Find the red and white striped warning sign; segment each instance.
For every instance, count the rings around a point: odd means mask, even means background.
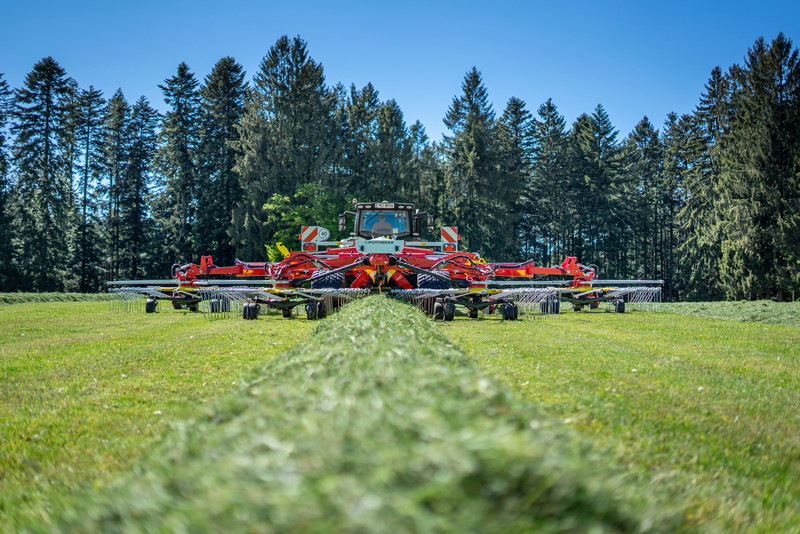
[[[445,242],[453,243],[457,243],[458,239],[458,231],[457,227],[444,227],[444,225],[441,229],[441,233],[442,239]]]
[[[313,241],[316,236],[317,236],[319,227],[315,226],[302,226],[301,228],[300,241],[304,243],[304,242]]]

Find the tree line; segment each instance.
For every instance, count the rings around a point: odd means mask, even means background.
[[[511,97],[498,117],[477,67],[468,71],[443,120],[448,131],[439,142],[430,140],[422,123],[407,124],[396,101],[382,99],[374,86],[327,85],[322,65],[312,59],[302,38],[283,36],[271,47],[251,81],[233,57],[221,58],[201,82],[184,62],[160,85],[167,111],[160,114],[144,96],[131,104],[120,89],[107,99],[95,87],[81,88],[51,56],[38,61],[17,90],[0,79],[0,291],[100,291],[108,279],[167,277],[171,267],[211,253],[217,265],[280,258],[275,242],[297,247],[299,226],[307,223],[335,228],[337,214],[349,208],[352,199],[414,202],[440,224],[459,226],[463,248],[481,253],[489,262],[534,259],[541,265],[558,264],[567,254],[600,266],[602,278],[664,279],[668,299],[760,298],[795,299],[800,288],[800,70],[797,50],[782,33],[773,41],[758,38],[742,60],[726,71],[714,67],[695,110],[684,115],[670,114],[659,130],[645,117],[622,139],[601,104],[569,125],[550,99],[531,112],[524,101]]]

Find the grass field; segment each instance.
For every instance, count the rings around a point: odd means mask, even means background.
[[[507,383],[518,399],[587,437],[629,473],[630,488],[651,487],[684,513],[689,523],[702,530],[769,532],[800,529],[800,491],[794,482],[800,475],[800,442],[797,437],[800,400],[800,329],[788,326],[662,313],[583,313],[567,313],[545,320],[502,322],[493,318],[436,323],[435,330],[448,338],[485,372]],[[0,306],[0,414],[0,525],[18,525],[46,517],[55,501],[116,479],[139,462],[138,458],[211,399],[234,390],[242,375],[307,337],[315,323],[269,317],[254,321],[209,321],[196,314],[167,310],[157,314],[110,314],[105,303],[57,303]]]
[[[44,514],[52,497],[106,480],[134,465],[136,457],[176,421],[182,421],[195,414],[199,405],[231,389],[239,378],[258,364],[282,352],[306,336],[314,325],[304,320],[210,321],[197,314],[169,309],[156,314],[108,312],[108,302],[79,302],[73,303],[19,304],[0,307],[0,502],[0,525],[15,525],[20,519]]]
[[[506,381],[515,391],[603,445],[617,450],[619,461],[674,501],[686,504],[691,521],[698,526],[722,525],[725,531],[788,531],[800,529],[800,441],[797,430],[800,425],[800,328],[697,317],[666,313],[568,313],[549,320],[483,324],[478,327],[464,320],[436,326],[475,359],[484,369]]]

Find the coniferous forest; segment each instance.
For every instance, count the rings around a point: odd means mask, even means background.
[[[160,86],[166,107],[162,114],[144,97],[130,101],[121,89],[111,95],[77,84],[51,56],[36,63],[20,88],[11,88],[0,74],[0,291],[102,291],[106,279],[168,278],[172,264],[198,261],[200,255],[212,254],[217,265],[278,258],[276,241],[296,250],[300,224],[316,224],[336,230],[336,214],[350,208],[352,199],[412,202],[435,216],[437,225],[458,225],[464,248],[480,253],[489,261],[535,260],[542,265],[558,264],[567,254],[600,267],[600,277],[663,279],[665,299],[794,299],[800,296],[800,63],[793,42],[781,33],[773,40],[757,39],[740,62],[726,71],[714,67],[692,113],[670,114],[663,125],[654,125],[645,116],[627,136],[621,137],[601,104],[568,124],[552,98],[534,108],[514,97],[496,111],[477,68],[467,71],[443,119],[448,131],[441,141],[432,141],[420,123],[407,124],[395,100],[382,101],[377,87],[327,85],[322,65],[313,60],[302,38],[281,37],[268,52],[251,80],[234,58],[224,56],[202,80],[183,62]]]

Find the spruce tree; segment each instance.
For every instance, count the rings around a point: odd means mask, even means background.
[[[128,148],[128,139],[130,115],[130,107],[121,90],[117,90],[107,104],[103,144],[103,160],[104,166],[103,173],[105,185],[104,193],[105,233],[107,242],[106,263],[107,276],[111,279],[120,279],[122,271],[127,273],[127,269],[122,265],[121,255],[124,246],[123,239],[121,212],[123,208],[123,187],[129,159]]]
[[[572,223],[568,218],[567,209],[571,204],[570,190],[568,182],[567,154],[568,134],[564,117],[560,114],[550,98],[537,109],[537,116],[531,119],[531,147],[532,169],[522,195],[523,210],[522,233],[524,250],[543,264],[548,266],[560,262],[566,252],[565,237]]]
[[[498,178],[493,203],[494,217],[500,222],[494,226],[492,240],[495,244],[497,255],[510,261],[521,258],[523,248],[521,239],[523,202],[522,197],[531,167],[531,116],[524,102],[513,96],[508,102],[503,114],[497,124],[495,134],[497,150]]]
[[[153,223],[150,210],[148,206],[152,196],[153,169],[158,140],[158,125],[161,118],[157,111],[153,109],[146,98],[142,95],[131,109],[130,118],[125,127],[126,162],[119,186],[119,217],[121,242],[120,247],[120,258],[125,270],[125,276],[134,279],[147,275],[162,276],[170,266],[164,262],[154,260],[154,254]]]
[[[779,34],[770,44],[760,37],[748,51],[743,65],[732,67],[731,74],[734,84],[731,100],[732,114],[729,134],[724,139],[724,146],[720,158],[720,203],[718,209],[722,232],[720,273],[727,296],[733,298],[775,298],[782,300],[796,293],[800,287],[800,67],[797,50],[783,34]]]
[[[66,172],[71,166],[70,142],[66,135],[66,109],[71,97],[71,84],[63,68],[51,57],[46,57],[37,63],[26,77],[23,88],[16,90],[13,114],[15,121],[11,131],[15,138],[13,155],[16,178],[14,196],[15,240],[17,265],[25,287],[39,291],[63,291],[69,256],[68,244],[72,234],[72,176]]]
[[[730,123],[730,102],[731,82],[728,76],[724,75],[719,67],[714,67],[692,118],[692,138],[691,142],[692,164],[684,182],[685,202],[678,216],[682,234],[685,238],[679,248],[681,260],[680,274],[682,298],[697,299],[720,298],[722,291],[719,275],[719,264],[721,256],[720,227],[717,212],[719,205],[720,158]]]
[[[160,257],[168,263],[184,263],[193,259],[197,252],[193,234],[196,217],[198,189],[197,178],[197,153],[199,141],[200,98],[197,80],[185,62],[180,62],[175,75],[165,80],[164,84],[159,86],[164,95],[164,102],[170,107],[163,118],[158,156],[160,173],[164,181],[162,194],[158,201],[160,209],[167,216],[164,221]]]
[[[343,175],[339,186],[356,198],[366,201],[383,200],[376,197],[382,196],[382,186],[376,183],[378,178],[375,173],[374,165],[378,157],[378,119],[381,109],[379,94],[372,84],[368,84],[359,90],[352,84],[344,107],[345,122],[342,141],[343,157]]]
[[[265,226],[264,204],[275,194],[291,196],[305,183],[315,183],[330,189],[335,183],[334,169],[338,156],[339,122],[335,117],[339,95],[326,86],[322,66],[309,58],[305,42],[298,37],[291,39],[284,35],[272,46],[255,76],[240,126],[240,139],[236,146],[240,153],[236,166],[244,196],[234,211],[232,239],[237,255],[253,259],[266,258],[266,246],[274,236]]]
[[[11,108],[11,92],[6,81],[0,72],[0,258],[5,258],[0,267],[0,291],[12,291],[19,288],[17,274],[14,270],[14,263],[12,241],[11,189],[9,175],[9,155],[7,150],[6,129],[8,125]]]
[[[682,290],[682,284],[676,280],[676,273],[681,270],[677,265],[676,254],[679,244],[685,242],[685,234],[679,224],[677,219],[685,204],[685,185],[687,178],[693,171],[694,150],[693,119],[688,115],[678,116],[671,112],[664,126],[664,133],[661,141],[664,148],[664,156],[660,184],[660,193],[657,200],[661,214],[661,223],[659,231],[660,253],[659,263],[661,276],[665,282],[665,299],[672,300],[677,294],[676,285]]]
[[[101,181],[104,166],[103,159],[104,124],[105,120],[105,102],[100,91],[91,86],[86,90],[79,91],[72,113],[74,120],[74,135],[77,152],[76,172],[77,182],[76,199],[77,225],[71,262],[76,280],[72,283],[79,292],[99,291],[102,278],[102,261],[103,251],[101,235],[100,191]]]
[[[452,134],[445,137],[447,159],[449,164],[448,199],[451,224],[459,226],[459,230],[463,237],[462,245],[491,259],[494,245],[490,237],[498,222],[492,218],[492,203],[488,200],[493,197],[496,190],[494,186],[498,174],[494,140],[495,116],[479,71],[474,66],[465,76],[462,86],[462,94],[454,98],[443,121]]]
[[[630,215],[623,229],[627,238],[626,254],[620,256],[618,260],[620,276],[651,279],[660,277],[657,258],[662,212],[659,202],[661,198],[661,182],[663,157],[663,148],[658,130],[654,127],[646,116],[636,126],[626,139],[623,146],[626,182],[622,193],[622,197]]]
[[[401,109],[394,100],[389,100],[380,106],[377,123],[376,156],[374,163],[374,177],[371,184],[375,194],[364,199],[386,200],[390,197],[400,201],[410,201],[415,195],[415,184],[410,180],[411,157],[411,143]]]
[[[198,251],[203,254],[211,254],[218,265],[230,265],[234,259],[234,249],[230,242],[230,236],[233,232],[232,223],[232,211],[243,195],[238,176],[234,170],[236,160],[241,156],[238,149],[239,131],[237,127],[244,112],[244,104],[247,87],[242,66],[231,57],[224,57],[218,61],[200,89],[201,103],[201,119],[198,166],[199,180],[197,227],[195,232]]]

